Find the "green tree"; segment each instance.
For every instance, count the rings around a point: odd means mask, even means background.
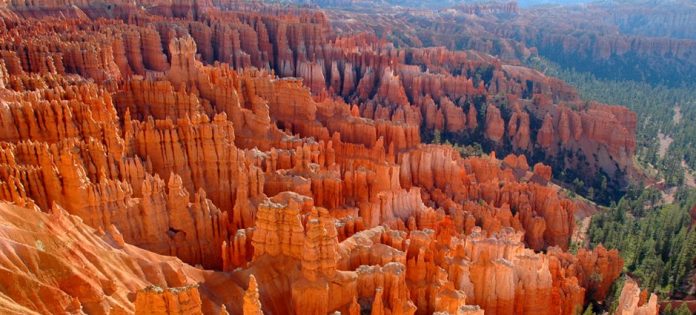
[[[661,205],[656,202],[655,191],[648,189],[640,193],[632,190],[616,205],[592,217],[588,233],[591,247],[602,243],[605,247],[618,249],[624,261],[624,271],[631,272],[640,282],[642,287],[666,297],[678,290],[690,271],[694,269],[693,263],[696,258],[696,229],[691,228],[690,210],[696,202],[696,191],[680,190],[675,195],[675,204]]]
[[[590,303],[582,314],[583,315],[593,315],[596,313],[594,313],[592,304]]]
[[[692,313],[686,303],[682,303],[680,307],[674,311],[673,315],[691,315]]]
[[[432,143],[437,144],[442,144],[442,137],[441,132],[439,129],[435,129],[433,132],[433,138]]]
[[[573,182],[573,186],[575,191],[580,191],[585,185],[585,183],[581,180],[578,178],[576,178]]]

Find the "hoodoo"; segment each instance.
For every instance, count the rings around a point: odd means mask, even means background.
[[[227,0],[223,1],[113,1],[109,4],[86,1],[12,1],[0,4],[0,246],[0,313],[21,314],[381,314],[575,314],[591,303],[604,304],[625,263],[617,250],[578,248],[578,207],[587,206],[554,181],[554,173],[568,169],[582,179],[601,174],[633,175],[637,117],[626,108],[581,100],[575,91],[559,80],[481,52],[399,45],[367,28],[352,33],[331,22],[342,10],[327,12],[314,7]],[[627,280],[618,300],[618,314],[656,314],[657,296],[644,301],[637,283]],[[519,8],[480,5],[469,13],[519,14]],[[474,139],[487,154],[459,145]],[[628,177],[612,179],[608,185],[626,184]]]

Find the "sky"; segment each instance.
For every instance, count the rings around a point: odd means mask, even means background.
[[[591,0],[517,0],[518,4],[523,7],[542,4],[578,4],[592,2]]]

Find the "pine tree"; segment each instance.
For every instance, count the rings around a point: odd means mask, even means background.
[[[673,312],[674,315],[691,315],[692,313],[689,308],[687,304],[688,303],[682,303],[680,307],[674,311]]]
[[[583,315],[593,315],[596,313],[594,313],[592,304],[590,303],[582,314]]]
[[[435,144],[441,144],[442,142],[442,137],[441,132],[439,129],[435,129],[433,133],[433,138],[432,143]]]

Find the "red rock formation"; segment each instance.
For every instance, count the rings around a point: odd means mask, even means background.
[[[553,125],[552,117],[548,113],[544,118],[541,129],[538,131],[537,138],[537,144],[543,148],[546,149],[550,148],[553,143],[553,140],[555,132]]]
[[[243,305],[243,315],[259,315],[263,314],[261,304],[259,300],[259,294],[257,284],[255,277],[252,274],[249,279],[249,285],[244,296]]]
[[[553,102],[557,100],[576,102],[577,98],[573,91],[555,80],[521,67],[500,65],[500,61],[473,53],[453,52],[440,48],[412,50],[396,50],[373,37],[339,38],[329,45],[325,45],[329,32],[327,18],[320,14],[296,12],[301,18],[295,19],[280,13],[265,19],[248,12],[259,9],[254,6],[239,6],[239,12],[221,12],[207,4],[197,4],[205,14],[195,17],[191,8],[181,11],[163,4],[153,11],[164,16],[152,16],[125,5],[122,10],[142,19],[159,21],[158,27],[129,25],[120,30],[111,22],[98,25],[100,34],[123,33],[121,37],[104,45],[105,55],[112,49],[116,67],[108,65],[94,70],[82,70],[80,65],[60,66],[54,70],[49,66],[40,66],[51,62],[23,62],[38,67],[29,71],[79,73],[100,80],[111,77],[116,78],[149,70],[162,71],[168,68],[160,48],[176,63],[169,76],[177,87],[182,76],[178,55],[185,55],[191,63],[194,52],[198,52],[205,62],[224,61],[239,69],[251,66],[273,70],[280,75],[302,77],[313,92],[320,94],[333,91],[348,99],[369,102],[361,105],[363,116],[375,119],[384,119],[416,125],[422,124],[455,133],[462,132],[461,118],[466,117],[468,131],[474,133],[478,124],[477,113],[483,106],[474,101],[477,97],[503,93],[511,95],[534,93],[550,96]],[[630,156],[635,152],[632,137],[635,125],[629,116],[611,108],[612,115],[625,126],[626,132],[619,129],[611,140],[600,133],[587,135],[591,143],[578,143],[579,133],[573,143],[562,141],[562,147],[576,152],[579,146],[584,155],[589,156],[599,149],[607,154],[588,173],[601,169],[612,175],[617,170],[611,160],[617,161],[621,170],[630,174]],[[548,113],[530,108],[525,103],[508,122],[494,119],[495,110],[485,116],[493,125],[483,129],[489,138],[499,143],[507,124],[509,137],[516,152],[527,152],[532,145],[527,128],[526,117],[531,114],[542,120]],[[198,48],[193,48],[189,40],[182,54],[180,47],[169,48],[177,35],[182,35],[182,29],[187,29]],[[561,150],[548,145],[559,141],[548,139],[542,131],[539,145],[549,158]],[[492,69],[494,84],[474,86],[475,74]],[[170,21],[176,28],[161,22],[168,16],[187,17],[182,20]],[[95,16],[109,16],[105,12],[92,8],[83,8]],[[439,101],[437,108],[423,103],[429,96]],[[465,116],[450,104],[469,109]],[[67,32],[75,32],[75,26],[60,26]],[[91,73],[103,68],[110,69],[107,74]],[[527,91],[526,82],[533,82],[533,91]],[[588,116],[602,117],[604,113],[592,112]],[[8,55],[25,57],[7,49]],[[566,125],[568,114],[559,119]],[[560,116],[552,112],[553,120],[558,120]],[[567,133],[561,131],[561,138],[567,139]],[[224,24],[224,20],[233,20],[233,24]],[[219,99],[211,100],[214,107]],[[29,27],[19,24],[18,29]],[[574,115],[583,111],[573,110]]]
[[[601,300],[622,268],[618,253],[600,248],[573,256],[555,247],[567,249],[573,229],[575,204],[550,184],[551,168],[537,163],[531,172],[526,156],[510,155],[501,161],[492,156],[463,158],[452,146],[420,144],[421,127],[438,129],[448,135],[468,137],[482,135],[503,146],[509,141],[522,152],[544,145],[551,155],[563,148],[599,149],[608,157],[630,157],[632,142],[623,138],[636,121],[620,109],[592,103],[585,112],[553,104],[564,91],[551,81],[522,69],[501,66],[498,60],[468,52],[452,52],[445,49],[397,49],[371,35],[333,38],[323,13],[258,4],[221,1],[188,3],[157,2],[142,6],[116,2],[112,8],[81,2],[4,9],[0,46],[0,198],[24,208],[0,204],[0,236],[3,252],[0,308],[20,312],[159,313],[254,314],[265,313],[326,314],[331,312],[390,314],[570,314],[590,298]],[[559,130],[531,140],[530,119],[548,116],[547,129]],[[518,100],[526,85],[524,77],[540,83],[534,101]],[[18,17],[55,15],[63,19],[23,20]],[[610,124],[621,126],[618,137],[605,131]],[[508,95],[511,106],[502,104],[497,95]],[[25,283],[17,290],[7,283]],[[274,73],[304,80],[275,77]]]
[[[567,266],[571,273],[576,276],[582,286],[588,289],[591,298],[598,300],[604,299],[608,293],[612,283],[622,273],[623,261],[619,256],[617,250],[607,250],[601,244],[591,252],[585,249],[580,249],[576,257],[556,250],[549,251],[551,255],[557,257],[562,265]]]
[[[530,133],[530,126],[529,115],[525,112],[517,110],[512,115],[508,123],[507,129],[508,131],[508,135],[512,137],[511,142],[513,146],[516,150],[528,151],[531,144]]]
[[[464,130],[466,126],[466,116],[461,108],[458,107],[447,98],[444,98],[439,101],[442,105],[443,114],[446,120],[446,130],[453,133],[460,132]]]
[[[657,296],[651,293],[649,301],[646,301],[640,297],[641,291],[636,282],[632,278],[627,278],[621,292],[619,299],[619,303],[615,312],[615,314],[624,315],[632,314],[637,315],[655,315],[659,313],[659,307],[657,303]]]
[[[97,231],[85,225],[80,218],[70,215],[57,205],[48,214],[4,203],[0,204],[0,217],[3,223],[0,233],[0,242],[4,248],[2,262],[4,289],[0,290],[6,298],[0,304],[0,309],[23,313],[60,313],[84,311],[97,314],[105,314],[111,312],[136,313],[141,311],[141,304],[145,313],[178,309],[188,314],[188,310],[200,310],[202,301],[210,301],[212,296],[207,293],[200,295],[194,286],[184,289],[165,289],[195,285],[205,278],[227,281],[228,275],[201,270],[185,264],[177,259],[158,255],[124,243],[118,231],[113,226],[103,231]],[[241,289],[229,281],[228,296],[237,296],[241,299]],[[157,286],[159,293],[148,290],[135,296],[135,292],[149,286]],[[203,309],[209,312],[216,308],[208,306]]]
[[[155,286],[151,286],[137,292],[135,304],[135,314],[203,314],[201,310],[201,299],[197,288],[193,287],[173,288],[163,289]]]
[[[551,167],[544,165],[540,163],[538,163],[534,165],[534,174],[538,176],[546,181],[550,181],[552,176],[552,171]]]
[[[489,139],[495,142],[499,142],[502,138],[505,132],[505,125],[503,120],[501,116],[500,110],[494,105],[489,105],[486,112],[486,123],[485,136]]]

